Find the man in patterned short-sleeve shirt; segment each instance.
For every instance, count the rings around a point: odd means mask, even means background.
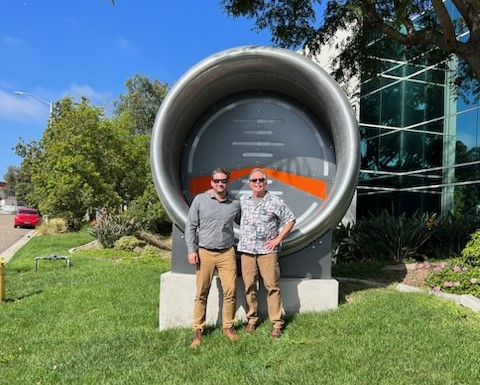
[[[240,237],[237,249],[241,254],[241,261],[242,275],[245,287],[245,294],[248,307],[247,315],[248,323],[246,329],[246,333],[253,333],[258,323],[258,286],[259,274],[262,278],[267,294],[268,315],[273,325],[271,338],[281,338],[284,322],[282,315],[283,310],[279,285],[280,271],[278,260],[278,253],[281,248],[281,242],[294,226],[295,222],[294,214],[282,199],[275,195],[270,194],[266,189],[267,183],[266,175],[263,170],[256,168],[250,173],[249,183],[252,193],[241,196],[240,200],[242,211],[240,227]]]

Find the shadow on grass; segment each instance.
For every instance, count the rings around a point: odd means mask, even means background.
[[[7,303],[14,303],[22,300],[42,293],[44,291],[42,290],[37,290],[39,291],[34,291],[14,298],[6,298],[5,301]]]
[[[382,262],[373,262],[354,263],[341,265],[332,265],[332,272],[333,278],[339,282],[339,304],[345,303],[349,295],[355,292],[375,288],[387,287],[393,284],[402,282],[407,275],[407,269],[406,265],[402,263],[393,265]]]

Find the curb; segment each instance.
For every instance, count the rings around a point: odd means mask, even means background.
[[[447,299],[467,308],[468,308],[475,312],[480,312],[480,299],[472,295],[467,294],[461,295],[452,294],[439,292],[435,292],[430,290],[421,289],[417,287],[411,286],[404,284],[400,283],[396,285],[396,290],[401,292],[408,293],[421,293],[430,294],[435,296],[439,298]],[[375,281],[360,279],[341,277],[335,277],[338,281],[363,283],[364,284],[372,287],[376,287],[385,286]]]
[[[7,249],[0,254],[4,258],[5,264],[9,262],[12,258],[15,253],[23,246],[36,234],[36,230],[32,230],[26,234],[16,242]]]
[[[398,284],[396,288],[399,292],[412,293],[410,292],[421,293],[432,294],[437,297],[447,299],[452,301],[458,304],[468,308],[475,312],[480,312],[480,299],[468,294],[460,295],[438,292],[429,291],[422,289],[403,284]]]

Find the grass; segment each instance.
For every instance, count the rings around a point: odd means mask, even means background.
[[[304,313],[288,317],[285,334],[279,341],[268,338],[270,327],[266,321],[253,336],[247,336],[239,326],[240,341],[232,343],[222,336],[219,328],[209,328],[201,346],[193,351],[189,346],[192,331],[187,328],[158,331],[159,275],[170,268],[167,260],[146,261],[102,255],[71,255],[72,267],[67,269],[63,261],[40,261],[38,273],[33,271],[33,258],[43,255],[67,255],[69,249],[92,240],[86,233],[33,237],[6,266],[7,282],[7,302],[0,306],[0,384],[281,384],[436,384],[476,384],[480,370],[480,315],[446,300],[425,294],[406,294],[387,288],[352,291],[336,310],[320,313]],[[352,267],[352,275],[367,279],[367,270],[359,272]]]

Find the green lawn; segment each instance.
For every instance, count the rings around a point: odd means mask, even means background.
[[[0,384],[289,384],[390,384],[394,385],[409,384],[477,384],[480,376],[480,315],[446,300],[425,294],[404,294],[389,288],[350,291],[347,299],[335,311],[295,315],[288,318],[284,336],[278,340],[269,339],[269,323],[262,324],[255,335],[246,336],[240,327],[241,340],[234,344],[223,337],[219,329],[209,328],[199,349],[190,349],[191,330],[187,328],[163,331],[158,331],[159,276],[170,268],[168,260],[144,261],[140,259],[71,255],[72,266],[68,269],[63,261],[40,261],[38,273],[33,271],[33,257],[44,255],[68,255],[68,249],[92,240],[88,235],[81,233],[55,236],[35,237],[6,265],[6,303],[0,305]]]

